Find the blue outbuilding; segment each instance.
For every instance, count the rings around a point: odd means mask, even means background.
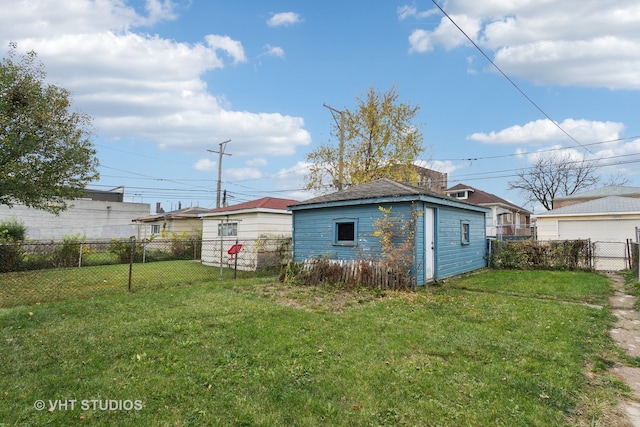
[[[381,255],[382,249],[373,224],[385,214],[381,208],[406,218],[410,217],[412,212],[417,213],[415,230],[414,249],[415,257],[414,274],[418,285],[483,268],[486,264],[485,216],[489,209],[460,201],[425,189],[404,184],[385,178],[333,193],[317,197],[289,206],[293,219],[293,259],[297,262],[322,257],[335,260],[375,259]]]

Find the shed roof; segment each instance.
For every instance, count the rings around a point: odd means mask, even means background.
[[[600,198],[555,209],[536,215],[537,217],[566,216],[575,215],[622,214],[640,214],[640,199],[627,197],[613,196],[609,196]]]
[[[370,182],[351,187],[344,190],[316,197],[295,204],[289,207],[294,210],[298,207],[304,207],[312,205],[346,204],[339,202],[362,201],[386,198],[402,198],[429,199],[435,202],[453,206],[454,205],[470,209],[486,211],[484,208],[437,193],[424,188],[397,182],[387,178],[383,178]]]

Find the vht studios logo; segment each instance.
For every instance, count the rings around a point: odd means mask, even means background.
[[[108,400],[90,399],[76,400],[78,399],[62,400],[38,400],[33,403],[36,410],[48,410],[49,412],[60,411],[71,411],[78,409],[85,411],[91,410],[98,411],[121,411],[142,410],[143,405],[141,400]]]

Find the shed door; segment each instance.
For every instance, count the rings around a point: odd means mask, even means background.
[[[434,235],[434,214],[432,208],[425,208],[424,215],[425,227],[424,225],[425,235],[425,282],[433,280],[434,274],[434,246],[435,242]]]

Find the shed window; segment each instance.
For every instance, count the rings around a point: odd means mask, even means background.
[[[158,224],[153,224],[150,226],[151,230],[151,234],[160,234],[160,225]]]
[[[464,220],[466,221],[461,221],[461,244],[466,245],[470,243],[470,225],[469,221]]]
[[[357,225],[355,220],[335,220],[335,236],[334,243],[341,245],[356,245]]]

